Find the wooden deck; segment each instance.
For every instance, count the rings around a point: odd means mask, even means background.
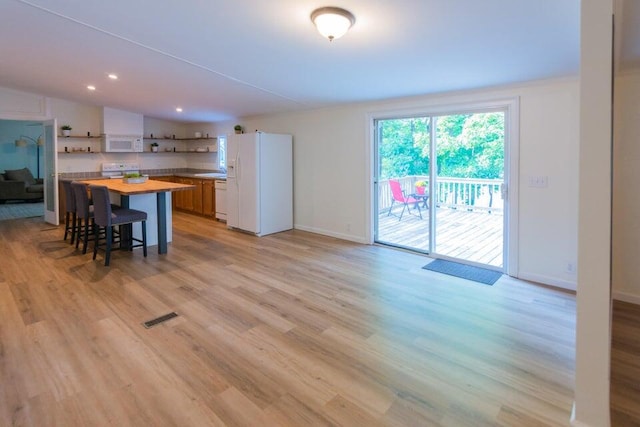
[[[473,211],[467,211],[444,208],[437,208],[436,215],[437,232],[436,239],[436,246],[433,250],[429,251],[429,226],[428,211],[422,210],[423,219],[419,218],[416,210],[412,209],[410,215],[405,211],[401,221],[394,214],[400,215],[402,208],[398,207],[393,209],[392,216],[387,216],[387,209],[379,215],[378,231],[378,241],[443,255],[498,267],[503,267],[503,213],[493,213]]]

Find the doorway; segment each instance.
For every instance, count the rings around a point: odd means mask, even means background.
[[[43,132],[43,122],[34,120],[8,120],[0,119],[0,134],[6,136],[0,145],[3,154],[0,158],[0,220],[36,217],[43,217],[44,213],[42,180],[43,176],[43,149],[44,145]]]
[[[438,114],[388,117],[374,120],[375,137],[374,200],[374,241],[380,243],[471,264],[475,264],[505,272],[507,255],[508,217],[508,203],[505,197],[508,180],[506,158],[508,138],[507,108],[493,108]]]

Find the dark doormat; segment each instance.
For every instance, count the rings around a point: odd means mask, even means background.
[[[478,282],[489,285],[493,285],[503,274],[500,272],[478,267],[466,265],[455,262],[448,261],[440,259],[437,259],[421,268],[469,280]]]

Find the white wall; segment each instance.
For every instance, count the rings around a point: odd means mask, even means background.
[[[612,253],[613,279],[613,297],[640,304],[640,263],[637,258],[640,251],[640,196],[637,185],[640,181],[640,108],[640,73],[617,76],[615,83],[615,111],[614,134],[613,205],[613,242]]]
[[[61,99],[47,98],[43,96],[0,87],[0,119],[11,119],[22,120],[26,119],[43,120],[56,117],[58,127],[65,124],[72,126],[72,136],[84,136],[89,132],[92,136],[101,135],[103,120],[103,107],[83,104]],[[116,153],[74,154],[59,154],[59,172],[99,172],[102,163],[119,161],[136,162],[144,169],[185,168],[216,169],[217,157],[215,140],[194,142],[178,141],[159,141],[161,150],[175,147],[179,151],[208,146],[212,152],[208,154],[174,154],[166,153],[150,154],[147,141],[144,154]],[[30,145],[26,148],[16,148],[14,141],[19,133],[36,138],[42,132],[36,132],[31,128],[24,127],[24,122],[18,122],[9,129],[9,121],[0,122],[0,170],[29,166],[36,175],[35,147]],[[194,131],[202,130],[215,136],[212,123],[190,124],[144,117],[143,121],[145,138],[153,133],[155,137],[175,134],[177,138],[192,136]],[[59,137],[58,142],[59,150],[78,148],[97,147],[98,140],[93,140]]]
[[[514,87],[408,98],[390,101],[348,105],[340,107],[248,118],[239,121],[247,129],[292,134],[294,138],[294,219],[296,228],[307,230],[365,243],[370,239],[369,229],[370,177],[369,160],[371,143],[368,131],[368,116],[379,112],[438,108],[438,106],[520,97],[520,152],[519,277],[568,288],[575,288],[575,274],[566,271],[569,261],[575,265],[577,258],[578,109],[579,103],[578,80],[572,79],[537,82]],[[550,186],[544,189],[528,187],[528,175],[546,175]],[[231,133],[235,121],[219,124],[216,130],[221,133]]]
[[[39,127],[26,126],[27,123],[19,121],[26,118],[30,119],[30,124],[48,118],[50,111],[50,105],[46,97],[10,89],[0,88],[0,171],[15,169],[19,169],[23,167],[28,167],[35,177],[37,168],[36,157],[36,147],[30,143],[25,147],[15,147],[15,141],[20,135],[24,135],[36,138],[41,134],[43,129]],[[42,161],[43,153],[41,152],[40,166],[42,171]]]
[[[613,0],[582,0],[581,5],[580,113],[579,178],[579,217],[578,284],[576,318],[576,350],[575,395],[573,421],[574,425],[606,427],[610,425],[610,405],[609,400],[610,378],[611,312],[610,275],[611,235],[611,98],[612,18],[613,12]]]
[[[13,120],[23,120],[26,118],[30,120],[44,120],[50,117],[50,110],[48,100],[45,96],[0,87],[0,119]]]
[[[60,126],[69,124],[72,128],[71,135],[86,135],[89,131],[93,136],[101,134],[102,120],[102,108],[97,106],[82,104],[61,99],[49,98],[50,112],[50,118],[57,118],[58,134],[60,134]]]
[[[163,168],[174,168],[215,169],[217,164],[217,157],[215,140],[178,141],[170,140],[158,140],[160,153],[156,155],[141,155],[141,162],[148,168],[154,169]],[[200,132],[204,137],[208,132],[212,138],[216,135],[211,130],[214,125],[205,123],[187,123],[144,117],[144,137],[150,137],[152,133],[155,139],[167,136],[179,138],[190,138],[195,136],[195,132]],[[200,153],[175,155],[161,153],[167,148],[174,149],[184,151],[200,148],[209,148],[211,152],[207,154]]]
[[[192,141],[188,143],[192,146],[201,147],[207,147],[213,152],[210,154],[204,154],[186,155],[187,167],[195,169],[217,169],[217,138],[216,140],[206,141]],[[212,123],[189,123],[185,125],[185,137],[194,137],[196,132],[198,132],[204,137],[208,136],[212,138],[217,137],[217,133],[215,131],[215,125]]]

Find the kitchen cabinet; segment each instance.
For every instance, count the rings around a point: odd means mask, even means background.
[[[191,185],[193,185],[197,188],[190,190],[176,192],[172,193],[172,207],[181,211],[203,215],[209,217],[215,217],[215,191],[214,180],[210,179],[202,179],[171,176],[152,177],[155,180],[167,181]]]
[[[215,210],[216,206],[215,201],[215,191],[214,180],[203,180],[202,193],[202,197],[203,215],[208,216],[215,217]]]
[[[190,212],[198,213],[202,213],[203,200],[202,197],[202,180],[190,178],[178,177],[176,182],[189,185],[195,185],[195,189],[179,192],[180,193],[176,201],[176,208]]]

